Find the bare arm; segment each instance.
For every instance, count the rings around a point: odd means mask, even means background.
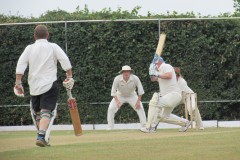
[[[172,79],[172,72],[168,72],[160,75],[158,75],[158,78],[165,79]]]
[[[151,79],[152,82],[157,81],[158,81],[158,78],[165,79],[171,79],[172,77],[172,72],[168,72],[157,76],[152,76]]]
[[[21,83],[22,77],[24,75],[20,74],[16,74],[16,83],[15,81],[16,85],[18,85],[22,83],[22,81]]]
[[[66,74],[67,78],[72,78],[73,77],[72,72],[72,70],[70,69],[66,71]]]
[[[136,103],[136,109],[140,109],[141,107],[141,101],[142,95],[140,95],[139,94],[138,99]]]
[[[113,82],[111,92],[111,96],[115,97],[116,96],[117,96],[117,90],[119,81],[117,77],[115,77]],[[118,97],[116,97],[116,98],[117,98]],[[116,99],[115,98],[115,100],[116,100]]]
[[[117,104],[118,108],[122,107],[120,106],[122,105],[117,96],[114,96],[114,98]]]
[[[114,96],[115,101],[118,102],[119,101],[117,96]]]
[[[138,97],[138,101],[141,101],[142,95],[139,95]]]

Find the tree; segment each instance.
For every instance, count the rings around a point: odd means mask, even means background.
[[[240,12],[240,0],[234,0],[234,7],[236,12]]]

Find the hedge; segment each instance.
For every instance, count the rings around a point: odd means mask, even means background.
[[[73,91],[73,95],[77,100],[82,120],[82,123],[106,123],[107,104],[92,105],[93,102],[109,102],[112,98],[110,94],[112,83],[114,78],[118,73],[123,65],[129,65],[134,69],[136,74],[140,79],[146,92],[143,97],[143,101],[149,101],[153,93],[159,90],[157,83],[150,82],[148,74],[148,68],[154,54],[158,40],[159,20],[154,21],[114,21],[92,22],[67,22],[67,30],[65,30],[65,23],[46,23],[49,29],[50,35],[49,41],[59,44],[65,50],[69,57],[73,66],[73,72],[76,82]],[[163,56],[167,63],[181,68],[183,74],[189,85],[198,95],[198,101],[217,100],[239,100],[239,38],[240,32],[238,19],[230,20],[166,20],[162,19],[160,29],[167,34],[167,38]],[[13,105],[28,104],[30,99],[27,81],[27,71],[24,77],[23,84],[25,88],[26,98],[17,98],[14,94],[12,89],[15,81],[15,70],[17,61],[27,44],[34,43],[33,34],[33,30],[36,24],[29,24],[27,25],[4,25],[0,26],[0,34],[2,38],[0,40],[1,71],[0,88],[1,92],[0,105]],[[240,120],[240,115],[239,102],[233,102],[231,103],[199,103],[199,107],[204,120],[218,119],[225,120]],[[13,125],[32,124],[28,107],[1,107],[0,125]],[[67,100],[66,92],[62,86],[62,82],[65,78],[65,74],[59,64],[58,68],[59,104],[58,117],[56,123],[61,124],[70,124],[70,119],[66,102]],[[122,109],[116,114],[116,123],[138,122],[137,114],[127,105],[124,105]],[[183,114],[181,107],[177,107],[173,113],[181,115]],[[144,104],[146,114],[148,108],[147,104]]]

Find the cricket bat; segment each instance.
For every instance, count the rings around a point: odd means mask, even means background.
[[[156,52],[159,56],[160,57],[162,53],[164,46],[166,38],[166,34],[165,33],[161,33],[163,34],[160,34],[160,36],[157,48]]]
[[[71,118],[75,134],[75,136],[79,136],[82,135],[82,130],[80,118],[77,105],[75,98],[72,97],[72,95],[71,90],[68,90],[67,88],[68,101],[70,113]]]

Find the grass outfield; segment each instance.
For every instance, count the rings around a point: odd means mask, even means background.
[[[35,146],[36,132],[31,131],[23,132],[0,132],[0,159],[3,160],[78,160],[153,160],[162,160],[240,160],[240,128],[208,128],[203,131],[198,131],[191,129],[184,133],[178,132],[177,129],[158,129],[156,133],[149,134],[143,133],[137,130],[125,130],[103,131],[84,131],[84,135],[77,137],[74,136],[72,131],[53,131],[51,134],[51,147],[45,147],[43,148]]]

